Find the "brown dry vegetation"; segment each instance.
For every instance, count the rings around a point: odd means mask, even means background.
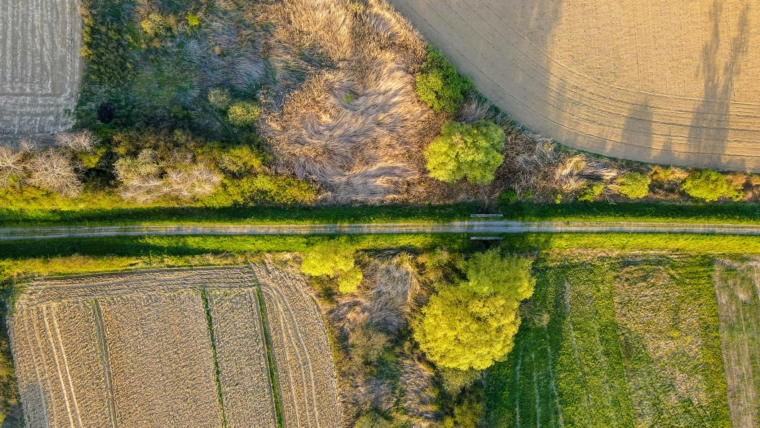
[[[759,267],[757,260],[743,261],[719,260],[715,266],[714,283],[718,300],[722,347],[727,381],[730,413],[733,427],[747,427],[756,426],[760,421],[760,348],[757,341],[760,336],[760,278],[757,273]]]
[[[284,168],[303,178],[310,178],[324,186],[333,202],[363,201],[381,202],[411,196],[407,186],[419,182],[425,173],[421,157],[424,146],[440,129],[442,118],[416,99],[414,74],[426,57],[424,44],[412,27],[382,0],[359,2],[320,0],[285,0],[282,6],[283,22],[292,24],[288,39],[301,40],[319,50],[330,60],[332,66],[313,72],[301,87],[286,97],[282,109],[267,117],[263,129]]]

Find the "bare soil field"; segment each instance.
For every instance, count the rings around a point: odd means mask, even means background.
[[[69,128],[75,123],[72,115],[77,99],[81,76],[81,19],[78,0],[67,0],[49,1],[33,0],[21,2],[13,0],[0,0],[0,142],[15,142],[24,137],[33,137],[38,140],[44,140],[52,134]]]
[[[481,92],[518,121],[537,132],[575,148],[614,157],[649,162],[721,169],[760,171],[760,87],[757,77],[760,68],[758,23],[760,10],[747,0],[697,0],[684,3],[665,0],[640,0],[620,2],[605,0],[576,1],[540,0],[509,2],[498,0],[452,1],[437,0],[389,0],[431,42],[439,48],[466,74],[471,76]]]
[[[722,348],[728,386],[729,405],[733,427],[757,426],[760,421],[760,345],[758,341],[760,337],[760,278],[758,274],[759,265],[757,261],[739,262],[724,260],[716,263],[714,281],[719,308]]]
[[[30,284],[17,302],[9,326],[26,424],[33,427],[77,426],[162,427],[170,426],[227,427],[276,427],[275,405],[253,271],[249,268],[237,268],[149,271],[44,280]],[[336,383],[331,351],[319,311],[303,290],[299,278],[267,268],[254,267],[268,297],[269,324],[277,325],[275,339],[277,366],[293,371],[302,363],[305,370],[297,377],[289,372],[280,373],[282,395],[293,403],[303,389],[311,394],[296,405],[309,421],[285,419],[290,426],[340,426],[341,415],[335,390]],[[299,355],[278,352],[286,346],[298,346]],[[290,367],[282,358],[294,364]],[[308,380],[312,385],[299,383]]]
[[[325,428],[342,426],[343,421],[341,407],[338,399],[337,380],[327,333],[321,313],[315,301],[305,291],[307,286],[302,277],[276,268],[269,263],[263,266],[254,265],[253,268],[264,298],[271,336],[276,369],[281,392],[284,422],[286,426],[310,427],[321,427]]]

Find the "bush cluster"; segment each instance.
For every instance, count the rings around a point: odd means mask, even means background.
[[[325,243],[314,247],[303,255],[303,260],[301,266],[301,272],[309,276],[326,276],[330,278],[337,278],[339,289],[342,293],[348,293],[356,291],[363,278],[361,270],[355,266],[355,250],[345,245],[339,241],[329,241]]]
[[[701,171],[696,171],[690,174],[684,181],[681,188],[685,193],[692,197],[708,202],[717,201],[718,199],[725,198],[737,201],[741,200],[744,195],[743,190],[740,186],[732,185],[725,176],[717,172],[710,170],[705,170]]]
[[[649,186],[651,182],[651,178],[647,175],[635,172],[631,172],[622,175],[615,181],[614,188],[616,192],[630,199],[639,199],[645,197],[649,194]]]
[[[421,100],[436,111],[444,111],[450,114],[455,114],[464,100],[465,94],[474,88],[470,79],[459,75],[456,69],[444,56],[440,51],[429,47],[427,58],[416,78],[416,91]]]

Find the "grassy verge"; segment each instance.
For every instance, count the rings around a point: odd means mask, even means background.
[[[12,209],[0,209],[0,226],[111,225],[212,224],[284,224],[414,222],[439,222],[470,219],[470,214],[486,212],[501,213],[507,220],[532,221],[616,221],[760,224],[760,204],[748,203],[704,204],[642,203],[625,203],[613,204],[601,203],[543,204],[519,203],[502,205],[493,209],[486,209],[477,204],[461,204],[445,206],[339,206],[317,207],[245,207],[213,208],[191,207],[93,208],[51,209],[42,208]]]
[[[730,426],[718,327],[717,305],[711,281],[710,258],[698,256],[643,256],[635,254],[610,257],[563,252],[541,256],[536,263],[537,286],[535,295],[525,307],[525,320],[516,339],[516,346],[507,361],[492,368],[488,374],[488,426]]]

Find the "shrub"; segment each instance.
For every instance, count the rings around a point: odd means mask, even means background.
[[[361,270],[357,268],[353,268],[339,275],[338,280],[339,291],[344,294],[349,293],[355,292],[363,279],[363,275]]]
[[[348,104],[352,103],[355,99],[356,98],[355,94],[354,94],[350,92],[346,92],[342,98],[343,102],[347,103]]]
[[[427,58],[416,78],[416,90],[420,99],[436,111],[444,111],[454,115],[464,100],[464,95],[473,88],[471,80],[458,74],[457,70],[443,55],[439,50],[429,49]]]
[[[359,417],[354,426],[354,428],[392,428],[393,425],[378,414],[378,413],[371,411],[366,413]]]
[[[366,325],[355,329],[350,334],[351,354],[353,358],[363,363],[373,363],[380,357],[388,345],[390,338],[385,334]]]
[[[250,102],[239,101],[231,105],[227,113],[228,122],[234,126],[241,127],[249,127],[255,125],[260,115],[260,108],[256,105]]]
[[[445,182],[452,183],[464,178],[475,184],[486,184],[493,180],[496,169],[500,166],[504,159],[501,153],[503,149],[505,137],[503,130],[493,122],[487,121],[479,121],[472,125],[449,121],[443,127],[440,136],[433,141],[425,151],[428,169],[432,177]]]
[[[141,26],[146,35],[150,37],[159,36],[164,35],[165,31],[166,23],[164,18],[159,14],[151,13],[148,17],[141,22]]]
[[[483,415],[484,410],[483,397],[479,397],[477,395],[467,397],[460,403],[455,406],[453,412],[453,416],[448,416],[444,419],[443,428],[476,428]]]
[[[649,195],[649,186],[651,182],[651,178],[647,175],[635,172],[631,172],[623,175],[616,180],[613,187],[614,191],[630,199],[639,199]]]
[[[192,13],[188,13],[187,16],[187,21],[189,26],[192,27],[197,27],[200,25],[200,21],[198,16]]]
[[[421,312],[421,318],[414,325],[413,336],[427,356],[432,362],[441,367],[463,370],[475,369],[480,370],[486,369],[498,361],[502,361],[513,347],[513,339],[521,323],[517,315],[519,302],[502,294],[481,295],[461,287],[448,286],[432,297]]]
[[[271,204],[282,205],[307,205],[313,203],[316,198],[316,189],[308,183],[293,177],[285,176],[276,176],[265,174],[257,174],[252,176],[247,176],[239,179],[229,178],[224,179],[220,188],[213,194],[204,200],[204,205],[212,207],[220,207],[238,205]]]
[[[506,203],[512,203],[517,201],[518,197],[517,192],[511,189],[508,189],[501,193],[501,194],[499,198],[501,202]]]
[[[578,200],[584,202],[592,202],[604,191],[605,185],[603,182],[592,182],[583,187],[579,193]]]
[[[441,378],[443,387],[446,392],[455,398],[463,389],[468,387],[481,377],[482,372],[478,370],[468,370],[446,369],[444,368],[439,371]]]
[[[263,158],[261,154],[253,148],[247,145],[238,145],[222,151],[217,162],[219,167],[226,172],[236,176],[240,176],[261,171],[263,164]]]
[[[107,151],[107,147],[100,147],[91,151],[87,151],[81,152],[76,154],[76,157],[82,165],[86,168],[91,169],[96,167],[102,157]]]
[[[207,97],[210,104],[216,108],[223,111],[227,110],[232,102],[230,94],[228,89],[220,88],[214,88],[209,91]]]
[[[480,295],[490,295],[496,293],[503,294],[513,299],[520,301],[530,297],[533,293],[535,281],[531,274],[532,261],[526,258],[510,255],[502,258],[499,248],[494,248],[485,252],[474,254],[466,263],[467,282],[461,286],[466,289]]]
[[[682,184],[681,189],[690,196],[708,202],[716,201],[721,198],[729,198],[738,201],[743,197],[743,189],[731,185],[726,178],[726,177],[719,173],[711,170],[704,170],[691,173]]]
[[[334,278],[339,275],[345,273],[354,269],[354,250],[347,247],[338,241],[328,241],[328,242],[315,246],[309,251],[303,255],[303,260],[301,266],[301,272],[309,276],[320,276],[325,275],[329,277]]]

